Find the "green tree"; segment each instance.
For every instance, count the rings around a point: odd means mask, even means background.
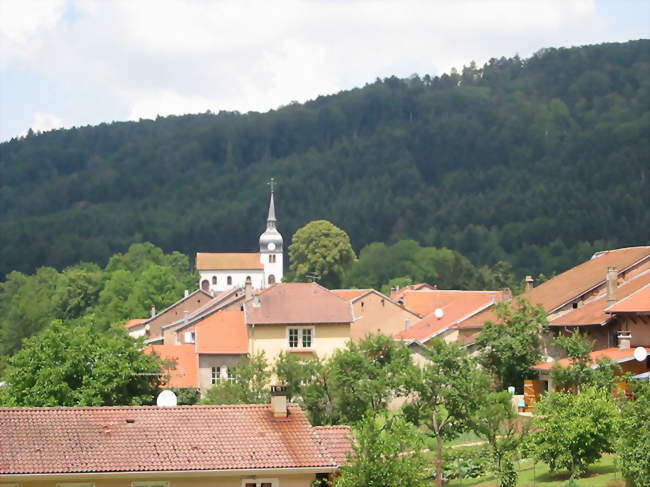
[[[353,423],[361,420],[367,412],[381,412],[386,409],[390,400],[395,397],[406,394],[406,388],[409,378],[416,368],[412,361],[407,347],[384,335],[370,335],[357,345],[349,341],[345,349],[337,350],[330,360],[329,367],[335,404],[339,417],[343,422]]]
[[[203,404],[254,404],[267,403],[270,399],[269,382],[271,378],[271,370],[266,355],[262,352],[253,355],[248,359],[242,359],[232,370],[233,379],[219,382],[209,389],[201,402]]]
[[[590,357],[594,342],[589,340],[587,336],[576,331],[567,336],[560,335],[554,340],[554,344],[563,349],[571,361],[570,365],[565,367],[557,363],[553,365],[549,376],[557,388],[578,392],[585,386],[594,386],[604,388],[611,392],[614,388],[617,375],[621,369],[620,365],[605,356],[594,363]]]
[[[411,378],[412,400],[404,406],[404,412],[407,418],[415,424],[426,426],[436,442],[435,463],[436,485],[440,487],[442,483],[443,441],[454,438],[472,427],[472,418],[481,405],[481,400],[489,391],[489,378],[478,366],[475,360],[457,344],[448,344],[441,340],[432,340],[425,356],[427,363],[422,369],[416,368]]]
[[[623,476],[632,487],[646,487],[650,486],[650,447],[650,384],[640,382],[633,386],[634,400],[624,403],[621,418],[621,428],[616,447],[619,463]]]
[[[135,341],[119,329],[101,331],[91,322],[77,326],[68,325],[56,320],[39,334],[26,340],[22,349],[9,360],[10,367],[5,377],[7,385],[0,390],[2,404],[6,406],[34,407],[51,406],[99,406],[151,404],[161,384],[161,361],[157,357],[140,352],[141,343]]]
[[[420,437],[411,425],[398,416],[387,418],[368,413],[355,429],[355,442],[350,464],[342,466],[340,476],[336,481],[337,487],[423,487],[427,485],[426,479],[428,475],[427,463],[422,454],[423,445]]]
[[[543,347],[543,333],[547,326],[546,312],[539,306],[532,305],[524,298],[520,297],[511,302],[498,303],[495,307],[497,321],[487,321],[476,339],[476,346],[479,351],[481,364],[492,374],[499,387],[514,386],[520,390],[523,386],[523,380],[534,377],[531,367],[541,360]]]
[[[314,273],[321,277],[319,282],[324,286],[331,288],[340,286],[348,269],[356,258],[355,254],[350,242],[349,236],[342,230],[326,220],[315,220],[297,230],[292,237],[292,242],[289,247],[290,269],[296,280],[304,281],[308,279],[307,274]]]
[[[537,405],[531,437],[532,452],[536,458],[548,464],[551,472],[566,468],[574,478],[583,475],[589,465],[597,461],[603,453],[613,453],[617,434],[618,412],[613,400],[607,390],[590,387],[577,394],[554,391],[545,395]]]

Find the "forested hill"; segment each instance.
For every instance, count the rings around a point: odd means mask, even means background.
[[[11,270],[31,271],[42,264],[60,268],[82,260],[102,263],[134,241],[150,241],[164,248],[192,255],[197,251],[254,251],[265,223],[269,176],[279,180],[276,204],[280,229],[287,242],[296,229],[312,219],[327,218],[348,232],[357,251],[369,242],[413,238],[425,245],[445,246],[460,251],[478,265],[509,259],[518,274],[561,271],[600,249],[650,243],[650,40],[566,49],[544,49],[529,59],[494,59],[482,67],[471,66],[439,77],[379,80],[364,87],[265,113],[210,113],[53,131],[0,144],[0,276]]]

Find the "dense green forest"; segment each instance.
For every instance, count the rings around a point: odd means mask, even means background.
[[[543,49],[530,58],[493,59],[481,68],[474,65],[436,77],[387,78],[356,89],[263,113],[219,112],[118,123],[35,134],[0,144],[0,276],[16,270],[30,273],[43,264],[60,269],[83,260],[105,265],[112,253],[125,251],[132,242],[150,241],[168,251],[254,251],[264,225],[269,176],[276,177],[279,227],[287,240],[299,226],[320,217],[332,221],[347,232],[357,253],[369,243],[414,239],[423,245],[456,250],[479,266],[509,261],[517,275],[560,272],[600,249],[650,243],[650,40],[563,49]]]

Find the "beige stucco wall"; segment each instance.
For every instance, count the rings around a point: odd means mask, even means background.
[[[253,475],[220,476],[190,477],[183,477],[163,476],[156,474],[154,479],[150,476],[142,477],[125,475],[118,479],[102,480],[95,478],[79,478],[65,477],[54,480],[27,481],[23,480],[18,481],[19,487],[55,487],[59,484],[69,482],[93,482],[95,487],[132,487],[132,482],[147,482],[162,481],[169,482],[169,487],[242,487],[242,480],[251,478]],[[266,478],[278,480],[277,487],[309,487],[315,478],[315,474],[298,473],[293,475],[287,474],[257,474],[258,481]],[[0,483],[0,487],[6,482],[14,485],[13,481],[9,482],[2,479]]]
[[[370,293],[358,299],[352,303],[354,312],[355,320],[351,327],[351,338],[354,342],[358,342],[363,339],[366,335],[379,333],[390,336],[402,331],[406,328],[407,322],[409,327],[419,320],[418,316],[393,302],[374,293]]]
[[[229,354],[199,354],[199,385],[202,394],[213,385],[211,381],[212,377],[212,367],[231,368],[238,364],[245,355]]]
[[[273,363],[281,352],[289,352],[304,353],[293,349],[289,349],[288,342],[288,328],[295,327],[313,327],[313,347],[307,354],[317,356],[321,358],[329,357],[338,349],[344,348],[350,339],[350,323],[342,324],[310,324],[300,325],[296,324],[288,325],[259,325],[249,328],[250,349],[252,353],[264,352],[269,360]]]

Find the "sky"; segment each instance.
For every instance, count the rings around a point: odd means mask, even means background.
[[[438,75],[474,61],[480,65],[493,57],[529,56],[541,48],[583,45],[650,37],[650,0],[256,0],[0,0],[0,142],[25,134],[30,127],[35,131],[178,114],[226,110],[263,111],[356,87],[387,76]]]

